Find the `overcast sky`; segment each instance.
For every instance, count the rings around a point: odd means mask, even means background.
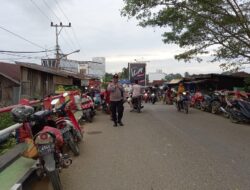
[[[81,60],[91,60],[92,57],[106,57],[106,72],[118,72],[130,62],[137,60],[147,61],[147,72],[153,72],[157,69],[161,69],[167,73],[174,73],[179,72],[183,74],[186,71],[190,73],[197,73],[222,72],[218,64],[204,63],[183,63],[175,61],[173,55],[181,51],[177,46],[163,44],[161,35],[165,29],[153,28],[142,28],[137,25],[137,20],[130,20],[120,16],[120,10],[123,5],[123,0],[100,0],[96,1],[84,0],[13,0],[9,1],[2,1],[0,7],[0,50],[33,51],[44,50],[40,47],[51,49],[55,49],[55,28],[50,27],[50,20],[57,24],[61,20],[65,25],[70,21],[73,27],[63,29],[59,38],[60,47],[64,54],[80,49],[80,53],[73,54],[69,56],[70,59]],[[39,58],[46,54],[32,55],[25,55],[30,58],[1,54],[0,59],[4,61],[27,61],[40,63]],[[3,28],[15,33],[36,44],[36,45],[27,42],[7,32],[1,28]],[[47,56],[54,56],[52,52]]]

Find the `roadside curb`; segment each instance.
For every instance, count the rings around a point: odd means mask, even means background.
[[[13,185],[10,190],[24,190],[23,187],[27,180],[33,176],[33,178],[36,174],[35,173],[36,169],[35,166],[37,164],[34,164],[34,166],[31,167],[18,182],[15,182],[17,183]]]
[[[6,153],[1,156],[0,157],[0,172],[1,172],[15,161],[20,157],[21,152],[23,152],[23,149],[25,145],[22,142],[21,144],[17,144],[16,146],[11,149]]]

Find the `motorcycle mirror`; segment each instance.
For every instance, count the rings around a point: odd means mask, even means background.
[[[52,99],[51,105],[56,105],[59,101],[59,99],[54,99],[53,101]]]
[[[66,92],[64,94],[63,92],[63,97],[69,96],[67,95],[70,93]]]

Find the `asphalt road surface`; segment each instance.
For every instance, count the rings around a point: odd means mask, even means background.
[[[85,142],[81,144],[81,156],[73,158],[73,163],[70,168],[64,170],[61,174],[61,179],[65,190],[250,190],[250,125],[232,124],[229,120],[219,116],[197,110],[191,109],[190,114],[180,113],[172,106],[164,105],[159,103],[155,105],[146,104],[141,114],[131,112],[126,108],[123,121],[126,126],[114,128],[108,116],[99,112],[92,124],[86,124]],[[32,189],[37,190],[46,190],[51,188],[48,181],[44,180],[40,182],[33,184]]]

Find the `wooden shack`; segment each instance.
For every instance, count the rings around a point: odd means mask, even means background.
[[[41,66],[36,64],[27,63],[15,62],[20,66],[21,74],[21,78],[20,82],[21,86],[21,98],[42,98],[51,94],[55,94],[55,90],[57,85],[72,85],[79,84],[83,76],[82,76],[75,74],[64,72],[60,70],[55,69]]]
[[[20,69],[17,65],[8,63],[0,62],[0,107],[8,106],[9,105],[15,104],[17,103],[19,99],[20,85],[20,77],[19,72],[20,74]]]

